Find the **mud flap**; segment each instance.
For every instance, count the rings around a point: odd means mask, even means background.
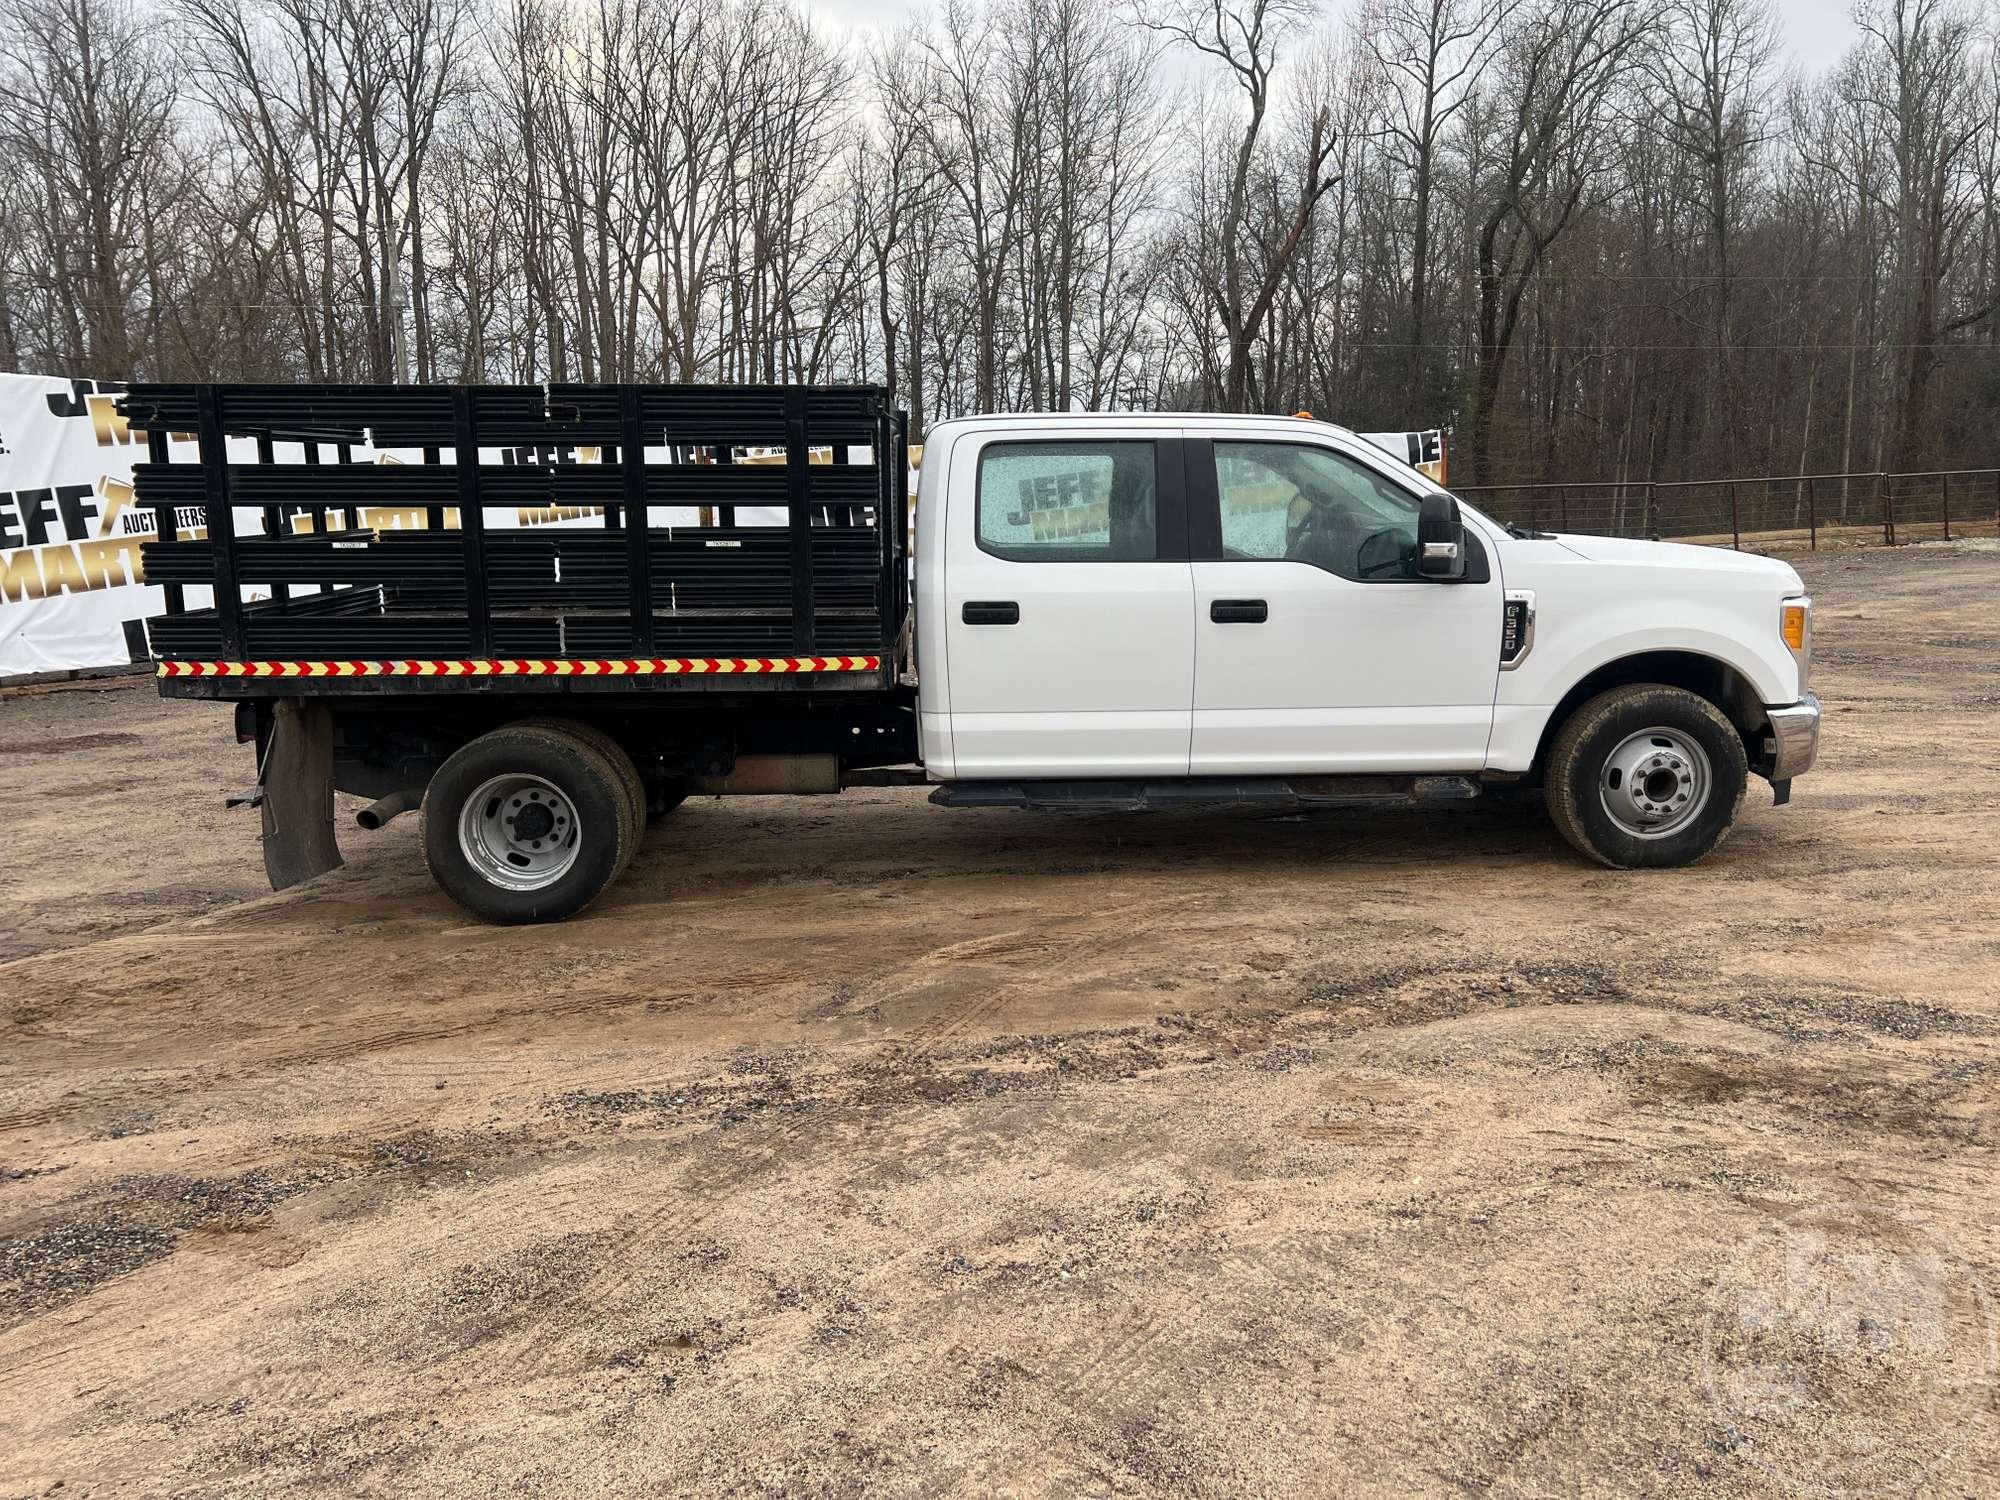
[[[264,862],[272,889],[282,890],[314,879],[343,865],[333,827],[332,738],[331,715],[324,703],[285,698],[276,704],[272,733],[262,769],[262,817]]]

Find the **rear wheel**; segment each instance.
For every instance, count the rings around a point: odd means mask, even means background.
[[[1742,740],[1733,723],[1713,704],[1688,690],[1655,684],[1633,684],[1612,689],[1583,704],[1560,729],[1550,749],[1545,775],[1545,796],[1554,825],[1577,850],[1604,864],[1622,868],[1683,866],[1694,863],[1712,851],[1731,831],[1747,786],[1748,764]]]
[[[438,885],[467,911],[489,922],[520,923],[561,920],[583,909],[621,874],[635,844],[633,812],[624,782],[613,762],[593,744],[548,724],[515,724],[485,734],[454,753],[431,779],[421,810],[426,861]]]
[[[629,813],[632,837],[628,860],[643,836],[647,820],[647,795],[642,779],[632,758],[609,733],[590,724],[563,718],[540,718],[521,721],[522,727],[543,728],[582,741],[596,749],[612,766],[622,784]]]

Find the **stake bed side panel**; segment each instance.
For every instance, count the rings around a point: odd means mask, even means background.
[[[145,622],[143,644],[166,696],[233,699],[460,694],[852,694],[893,690],[909,608],[906,420],[881,388],[653,385],[470,387],[134,385],[119,410],[147,442],[148,460],[135,468],[135,506],[154,515],[158,535],[141,546],[147,579],[165,588],[168,612]],[[176,461],[172,439],[194,439],[198,462]],[[765,524],[737,524],[742,506],[765,507]],[[189,588],[211,591],[189,608]],[[355,460],[367,444],[379,462]]]

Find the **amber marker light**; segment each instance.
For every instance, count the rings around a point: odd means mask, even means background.
[[[1782,637],[1788,647],[1794,654],[1803,655],[1806,648],[1810,605],[1807,600],[1786,601],[1782,607],[1781,624]]]

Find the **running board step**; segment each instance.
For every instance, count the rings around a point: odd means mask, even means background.
[[[1467,802],[1480,796],[1479,785],[1466,775],[1438,776],[1332,776],[1281,778],[1194,778],[1154,781],[1081,780],[975,781],[941,785],[929,798],[936,805],[958,808],[991,808],[1051,811],[1149,811],[1233,807],[1248,807],[1271,811],[1377,807]]]

